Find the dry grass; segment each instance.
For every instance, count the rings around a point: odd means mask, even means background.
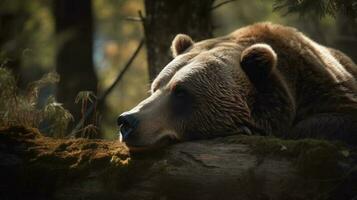
[[[55,73],[49,73],[43,76],[40,80],[30,83],[25,91],[20,91],[17,86],[16,81],[12,73],[8,69],[1,67],[0,72],[0,127],[9,126],[21,126],[39,128],[41,123],[46,123],[46,132],[50,135],[56,137],[63,137],[66,133],[68,124],[73,118],[69,111],[64,108],[61,104],[56,102],[54,97],[50,96],[47,100],[47,103],[42,107],[38,107],[38,98],[39,90],[43,87],[50,84],[56,84],[59,80],[59,76]]]

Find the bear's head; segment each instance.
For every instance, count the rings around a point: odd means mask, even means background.
[[[201,41],[196,43],[187,35],[178,34],[172,42],[172,51],[174,59],[163,69],[153,82],[151,86],[151,95],[131,110],[120,115],[118,120],[123,140],[133,150],[148,149],[164,145],[172,141],[180,141],[221,136],[239,133],[249,133],[252,127],[251,110],[251,105],[255,100],[251,97],[264,83],[264,79],[270,76],[277,62],[276,54],[268,44],[248,44],[242,45],[229,36]]]

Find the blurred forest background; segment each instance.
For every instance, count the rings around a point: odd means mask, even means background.
[[[214,0],[103,0],[33,0],[29,1],[19,0],[0,0],[0,67],[10,69],[15,77],[19,95],[29,95],[24,93],[31,91],[37,99],[29,101],[31,105],[37,108],[45,108],[43,113],[58,109],[56,101],[60,103],[73,114],[74,119],[70,123],[71,118],[67,110],[60,110],[72,129],[77,124],[87,110],[101,97],[117,78],[139,45],[141,40],[145,38],[144,47],[139,52],[120,81],[103,100],[93,107],[93,113],[85,123],[94,125],[89,130],[96,133],[93,137],[116,138],[117,134],[116,119],[118,114],[131,108],[148,95],[149,83],[155,76],[170,60],[170,48],[171,41],[177,33],[188,33],[196,41],[207,38],[227,34],[236,29],[256,22],[267,21],[296,27],[319,43],[342,50],[357,62],[357,33],[356,18],[357,4],[356,0],[337,0],[333,1],[317,0],[238,0],[234,1]],[[8,117],[13,106],[11,98],[5,99],[4,84],[3,82],[0,89],[2,103],[0,102],[2,118]],[[64,136],[67,130],[63,130],[64,134],[59,135],[48,130],[45,120],[38,120],[38,126],[42,132],[55,136]],[[41,78],[50,72],[58,72],[60,79],[54,73]],[[37,84],[41,89],[30,90]],[[83,92],[78,95],[79,91],[92,91],[93,93]],[[3,78],[7,71],[1,70]],[[35,116],[39,111],[27,115]]]

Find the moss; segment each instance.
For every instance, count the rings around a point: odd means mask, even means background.
[[[3,139],[20,140],[29,139],[33,139],[41,137],[43,137],[37,128],[29,128],[21,126],[6,126],[4,127],[0,127],[0,138]]]
[[[61,143],[58,145],[59,146],[55,148],[55,152],[68,151],[68,149],[67,151],[68,147],[72,145],[72,141],[67,142]]]
[[[81,148],[82,150],[89,149],[93,149],[98,147],[98,144],[94,142],[90,142],[92,143],[87,143],[83,144]]]
[[[42,136],[37,129],[16,126],[14,127],[8,127],[0,128],[0,144],[2,152],[10,155],[21,160],[21,166],[17,167],[19,171],[14,172],[13,176],[20,174],[22,175],[11,181],[15,184],[8,188],[17,188],[21,191],[29,191],[33,193],[40,194],[44,191],[51,193],[55,188],[61,188],[71,184],[80,183],[84,183],[91,181],[91,177],[96,177],[96,180],[104,180],[100,183],[106,183],[107,176],[111,178],[114,185],[122,184],[124,178],[123,174],[127,172],[128,164],[130,160],[129,150],[124,145],[115,141],[80,139],[55,139]],[[9,166],[9,170],[15,166]]]

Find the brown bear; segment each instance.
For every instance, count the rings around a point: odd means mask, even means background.
[[[189,36],[182,34],[177,35],[172,43],[173,60],[163,69],[153,82],[151,86],[151,95],[131,110],[122,114],[117,120],[125,143],[132,149],[145,149],[159,146],[173,140],[180,141],[229,135],[234,134],[253,134],[272,135],[289,138],[301,138],[310,137],[342,140],[350,144],[357,144],[357,67],[349,57],[337,50],[323,46],[313,41],[300,32],[293,28],[269,23],[260,23],[241,28],[226,36],[205,40],[195,43]]]

